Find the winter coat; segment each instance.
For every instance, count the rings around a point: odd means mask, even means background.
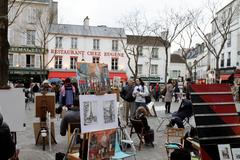
[[[173,97],[173,85],[170,83],[166,85],[166,89],[165,100],[164,98],[165,102],[171,102]]]

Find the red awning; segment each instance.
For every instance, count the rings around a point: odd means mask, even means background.
[[[240,78],[240,74],[234,74],[234,78]]]
[[[124,72],[111,72],[110,70],[109,75],[109,79],[113,79],[115,77],[120,77],[121,79],[122,80],[127,81],[128,79],[127,74]]]
[[[55,78],[59,78],[63,80],[64,80],[69,77],[69,78],[72,77],[76,77],[76,72],[72,72],[68,71],[70,72],[60,71],[50,71],[48,75],[48,79]]]
[[[223,80],[228,80],[231,75],[232,74],[222,74],[224,75],[220,75],[220,79]]]

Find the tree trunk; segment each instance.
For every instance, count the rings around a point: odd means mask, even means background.
[[[0,88],[6,88],[7,86],[8,81],[9,77],[9,69],[8,52],[9,47],[8,38],[8,17],[7,19],[8,11],[8,0],[1,0],[0,5]]]
[[[167,84],[167,80],[168,72],[167,73],[168,69],[168,47],[165,47],[166,60],[165,63],[165,86]]]
[[[220,83],[220,75],[219,62],[219,56],[217,56],[216,59],[216,66],[215,77],[215,81],[216,83]]]

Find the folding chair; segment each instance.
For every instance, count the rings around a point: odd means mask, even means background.
[[[156,109],[157,112],[158,110],[157,119],[159,124],[158,125],[158,126],[156,130],[158,132],[166,130],[164,129],[166,128],[162,129],[160,128],[163,126],[164,122],[170,122],[171,118],[171,114],[165,114],[165,106],[157,106]]]
[[[179,149],[183,148],[184,144],[184,137],[185,129],[183,128],[177,128],[167,127],[166,131],[167,137],[165,145],[166,150],[168,158],[168,160],[170,159],[170,150]]]
[[[144,137],[145,135],[146,137],[147,133],[144,133],[144,126],[141,120],[130,119],[132,125],[131,129],[130,136],[131,137],[133,133],[136,133],[139,139],[139,145],[138,149],[141,150],[141,147],[143,143]],[[151,142],[152,147],[154,147],[153,143]]]

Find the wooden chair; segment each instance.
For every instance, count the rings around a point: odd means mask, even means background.
[[[141,150],[141,147],[144,141],[144,136],[148,134],[145,134],[144,131],[144,126],[141,120],[130,119],[132,125],[130,133],[130,138],[134,132],[135,133],[136,133],[139,139],[139,145],[138,149]],[[151,143],[153,147],[154,147],[153,143]]]
[[[170,158],[170,150],[179,149],[183,148],[184,144],[184,139],[185,129],[183,128],[177,128],[167,127],[166,131],[167,137],[165,145],[166,150],[168,158],[169,160]]]

